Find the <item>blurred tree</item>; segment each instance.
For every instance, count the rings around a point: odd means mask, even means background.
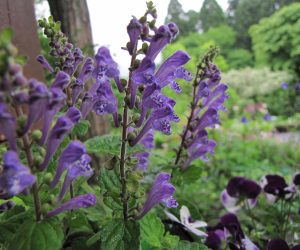
[[[225,20],[225,16],[223,11],[219,4],[218,4],[216,0],[204,0],[203,4],[201,8],[200,13],[201,27],[204,32],[209,30],[210,28],[220,26],[218,25],[224,24]]]
[[[300,80],[300,3],[295,3],[281,9],[268,18],[261,20],[259,24],[255,25],[250,28],[250,32],[253,43],[253,50],[255,54],[255,58],[257,66],[268,64],[272,69],[279,70],[279,69],[293,71],[298,77]]]
[[[242,48],[251,49],[251,40],[249,35],[248,30],[251,25],[256,24],[263,18],[271,15],[277,10],[293,2],[299,2],[299,0],[262,0],[264,1],[258,0],[228,0],[228,7],[227,12],[228,22],[230,26],[234,28],[237,33],[237,37],[236,44],[237,46]]]
[[[178,0],[171,0],[168,7],[168,12],[167,16],[165,20],[166,23],[170,22],[174,22],[178,25],[180,32],[181,35],[184,36],[192,32],[194,32],[198,31],[199,27],[199,15],[200,14],[195,11],[191,10],[186,13],[182,8],[182,6],[179,2]]]

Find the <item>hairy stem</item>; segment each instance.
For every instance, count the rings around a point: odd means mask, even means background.
[[[127,132],[128,120],[128,105],[126,101],[127,100],[129,99],[130,93],[131,81],[132,73],[132,69],[134,65],[136,57],[136,49],[135,49],[132,56],[131,60],[129,76],[128,83],[127,87],[125,91],[126,94],[124,98],[124,105],[122,117],[122,135],[121,142],[120,159],[120,163],[119,168],[120,172],[121,192],[121,197],[123,205],[123,217],[125,221],[128,220],[128,200],[129,198],[127,194],[127,190],[126,171],[126,166],[125,166],[127,155],[127,144],[128,140],[127,136],[128,136]]]
[[[175,165],[178,165],[184,146],[187,134],[191,124],[197,104],[196,96],[197,92],[196,92],[198,84],[197,79],[199,74],[200,68],[198,67],[195,79],[194,78],[193,89],[193,96],[191,104],[191,110],[190,114],[188,118],[187,124],[182,136],[181,142],[177,152],[175,161]],[[181,166],[181,171],[184,171],[183,166]]]
[[[39,195],[38,181],[36,179],[36,181],[33,185],[31,190],[33,195],[35,210],[36,217],[36,221],[40,221],[41,219],[41,203]],[[28,165],[32,170],[34,165],[33,161],[33,157],[31,148],[30,137],[29,139],[28,133],[27,133],[23,135],[22,139],[24,144],[24,148],[28,164]],[[22,107],[18,106],[15,108],[18,116],[21,116],[23,113]]]

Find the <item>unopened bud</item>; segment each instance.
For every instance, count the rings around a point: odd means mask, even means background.
[[[139,96],[136,96],[135,105],[136,108],[139,108],[140,103],[140,99],[141,100]]]
[[[46,173],[48,174],[45,174],[43,178],[43,182],[48,185],[50,185],[51,181],[52,181],[53,177],[51,173]]]
[[[121,79],[120,82],[122,87],[125,88],[127,85],[127,80],[123,79]]]
[[[31,133],[33,134],[31,135],[33,140],[36,142],[38,142],[42,136],[42,132],[39,130],[35,130]]]
[[[27,116],[24,114],[20,116],[17,118],[17,123],[19,127],[23,128],[27,120]]]
[[[134,114],[132,117],[133,122],[136,123],[139,121],[140,117],[140,115],[138,114]]]
[[[143,84],[140,84],[138,87],[139,92],[142,93],[144,91],[145,87]]]
[[[135,139],[135,134],[132,132],[130,132],[130,134],[129,132],[127,137],[128,141],[131,141]]]
[[[134,65],[134,69],[137,69],[138,68],[140,64],[140,60],[135,60]]]
[[[44,203],[41,208],[41,212],[44,214],[48,213],[51,209],[51,208],[50,204],[46,203]]]
[[[147,17],[146,16],[142,16],[139,20],[140,23],[146,23],[147,19]]]
[[[142,50],[144,54],[146,54],[148,50],[148,44],[147,43],[143,43],[142,46]]]
[[[126,105],[129,106],[130,104],[130,100],[131,102],[130,97],[131,96],[126,96],[124,100]]]

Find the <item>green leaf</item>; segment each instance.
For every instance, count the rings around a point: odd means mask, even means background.
[[[87,133],[90,126],[90,122],[87,120],[83,120],[81,121],[75,125],[75,126],[72,132],[77,136],[83,136]]]
[[[88,152],[91,153],[102,154],[119,155],[121,146],[121,141],[119,136],[115,135],[105,135],[103,136],[99,136],[89,139],[84,143],[86,147]],[[133,147],[127,147],[127,155],[131,155],[131,154],[139,152],[143,152],[145,150],[143,146],[141,145],[137,145]]]
[[[208,248],[203,244],[194,242],[184,241],[179,241],[178,245],[173,249],[176,250],[209,250],[209,248]]]
[[[116,169],[110,170],[102,169],[101,171],[101,175],[100,182],[101,192],[103,196],[103,200],[106,205],[112,209],[121,210],[122,206],[120,196],[121,191],[118,172]]]
[[[140,231],[139,224],[134,221],[128,221],[126,222],[121,219],[114,219],[107,222],[107,224],[103,227],[102,231],[101,240],[101,249],[110,250],[114,250],[116,249],[120,250],[135,249],[139,249],[140,243]]]
[[[49,220],[44,220],[40,222],[31,221],[27,221],[25,224],[21,225],[14,237],[9,243],[8,250],[57,250],[61,249],[63,244],[64,234],[62,229],[62,225],[57,222],[56,220],[52,219],[47,219]]]
[[[164,227],[160,220],[154,213],[150,213],[145,216],[140,222],[141,232],[141,240],[146,242],[152,246],[153,247],[161,248],[161,242],[163,237],[164,231]]]
[[[179,241],[179,237],[175,235],[171,235],[168,231],[167,233],[164,237],[162,243],[163,248],[168,249],[173,249],[177,246]]]
[[[0,36],[0,42],[6,44],[11,42],[13,34],[13,32],[11,28],[5,28],[1,31]]]
[[[88,247],[93,245],[97,242],[100,241],[101,237],[101,232],[98,232],[95,234],[87,240],[86,244]]]

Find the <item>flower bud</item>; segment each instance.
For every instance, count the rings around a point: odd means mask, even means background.
[[[132,119],[135,124],[139,121],[140,117],[140,115],[138,114],[134,114],[132,117]]]
[[[128,141],[131,141],[135,139],[135,134],[132,132],[130,132],[130,134],[129,132],[127,137]]]
[[[34,130],[32,133],[32,137],[33,141],[38,142],[42,136],[42,132],[39,130]]]
[[[48,185],[50,185],[51,181],[52,181],[53,177],[51,173],[46,173],[48,174],[45,174],[43,178],[43,182]]]
[[[51,205],[47,203],[44,203],[41,208],[41,212],[44,214],[45,214],[49,211],[51,210]]]
[[[125,88],[127,85],[127,80],[123,79],[121,79],[120,82],[123,88]]]
[[[143,43],[142,46],[142,50],[144,54],[146,54],[148,50],[148,44],[147,43]]]
[[[139,108],[140,102],[141,100],[139,96],[136,96],[135,105],[136,108]]]
[[[135,60],[134,65],[134,69],[137,69],[138,68],[140,64],[140,60]]]
[[[142,93],[144,91],[145,87],[146,86],[142,84],[141,83],[138,87],[139,92]]]

